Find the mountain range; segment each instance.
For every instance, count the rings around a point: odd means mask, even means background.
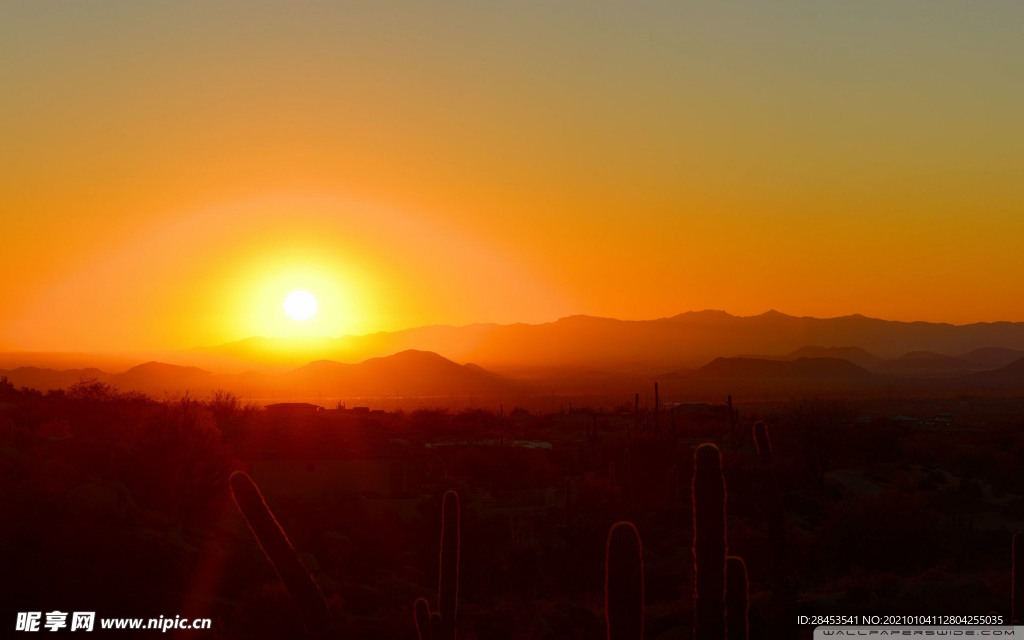
[[[222,388],[252,397],[291,395],[342,397],[503,397],[545,394],[627,394],[658,379],[679,389],[717,394],[747,388],[763,393],[779,392],[865,390],[912,384],[915,388],[946,389],[1024,388],[1024,323],[999,322],[962,325],[877,320],[857,315],[831,319],[801,318],[774,312],[743,318],[718,311],[701,311],[657,320],[627,321],[576,315],[546,324],[438,326],[357,336],[296,341],[254,338],[209,348],[160,354],[162,359],[177,363],[151,361],[114,374],[95,367],[68,368],[20,366],[0,370],[14,384],[42,389],[67,387],[83,378],[95,378],[125,389],[157,395],[187,391],[199,394]],[[0,363],[17,362],[18,354],[0,354]],[[82,362],[64,357],[59,363]]]
[[[26,386],[42,390],[66,388],[84,379],[95,379],[126,391],[139,391],[159,397],[165,394],[190,393],[200,395],[222,389],[247,396],[292,395],[364,398],[404,396],[421,397],[451,397],[510,394],[517,391],[517,383],[471,364],[461,365],[429,352],[409,350],[388,357],[374,358],[354,365],[321,360],[281,373],[266,373],[251,371],[233,374],[217,374],[194,367],[150,361],[119,373],[110,373],[97,369],[58,370],[34,367],[23,367],[0,371],[16,387]]]
[[[795,317],[774,311],[751,317],[734,316],[722,311],[705,310],[655,320],[630,321],[588,316],[572,316],[541,324],[433,326],[364,335],[321,339],[297,344],[286,339],[256,338],[193,351],[190,356],[256,364],[272,361],[297,366],[320,358],[352,363],[412,349],[434,352],[457,362],[473,362],[493,371],[558,367],[582,367],[653,372],[703,366],[716,358],[758,354],[776,357],[802,349],[813,349],[797,357],[841,357],[871,369],[873,357],[890,360],[916,350],[957,355],[983,350],[1017,350],[1024,356],[1024,322],[1003,322],[956,325],[941,323],[889,321],[854,315],[832,318]],[[848,353],[850,346],[870,355]],[[1002,365],[998,353],[991,364]]]

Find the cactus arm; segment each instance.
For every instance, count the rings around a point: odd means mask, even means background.
[[[615,524],[609,529],[606,551],[605,611],[608,640],[641,640],[643,636],[644,616],[644,589],[642,545],[638,531],[633,523],[623,521]]]
[[[439,566],[438,612],[440,615],[443,635],[447,638],[454,638],[456,625],[460,551],[460,509],[458,492],[450,490],[445,493],[443,500],[442,525]]]
[[[695,454],[695,465],[692,491],[694,532],[693,548],[694,566],[694,640],[725,640],[725,564],[726,550],[725,527],[725,487],[719,449],[714,444],[706,443],[698,447]]]
[[[431,636],[429,627],[431,614],[428,601],[423,598],[417,598],[414,603],[414,619],[418,640],[429,640]]]
[[[749,632],[748,612],[749,608],[749,594],[746,565],[742,558],[735,556],[728,556],[726,560],[726,608],[728,640],[748,640]]]
[[[302,564],[294,548],[264,499],[256,484],[244,472],[236,471],[230,477],[231,490],[235,502],[264,553],[295,600],[307,632],[314,637],[325,637],[329,635],[333,627],[328,609],[322,593],[307,570]]]

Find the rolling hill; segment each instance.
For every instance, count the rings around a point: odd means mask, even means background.
[[[415,350],[407,350],[390,356],[370,359],[357,364],[346,364],[325,360],[310,363],[279,377],[280,386],[310,392],[337,393],[341,391],[350,396],[437,396],[490,395],[511,391],[516,387],[512,381],[489,372],[475,365],[460,365],[435,353]]]

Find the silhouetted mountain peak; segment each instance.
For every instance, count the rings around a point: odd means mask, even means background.
[[[724,320],[736,318],[737,317],[722,310],[706,309],[697,311],[689,311],[672,316],[667,319],[674,320],[690,319],[711,320]]]
[[[370,359],[354,364],[344,364],[328,360],[311,362],[283,376],[279,381],[284,386],[318,390],[322,392],[357,397],[385,394],[410,396],[423,395],[435,396],[444,394],[461,395],[468,393],[494,393],[502,389],[507,390],[512,383],[499,376],[476,365],[463,366],[434,352],[413,349],[408,349],[391,355]]]
[[[177,365],[154,361],[150,361],[131,368],[121,374],[122,375],[211,375],[210,372],[204,370],[197,367]]]
[[[380,359],[388,359],[394,362],[407,363],[444,363],[457,364],[452,361],[432,351],[421,350],[417,349],[408,349]]]
[[[755,319],[770,320],[778,320],[780,321],[798,319],[798,316],[792,316],[778,311],[774,309],[769,309],[768,311],[751,317]]]

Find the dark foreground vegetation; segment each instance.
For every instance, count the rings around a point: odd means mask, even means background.
[[[230,394],[159,401],[90,380],[46,394],[1,382],[0,387],[0,560],[4,625],[12,625],[17,611],[96,611],[98,616],[213,618],[212,638],[298,638],[305,634],[357,638],[518,638],[588,638],[635,637],[660,638],[733,637],[749,623],[749,638],[807,638],[810,628],[797,629],[796,616],[837,614],[1010,615],[1012,533],[1024,527],[1024,397],[792,401],[768,404],[655,404],[649,411],[631,403],[612,411],[574,407],[544,416],[522,410],[387,413],[343,408],[313,412],[301,407],[270,411],[243,406]],[[748,621],[736,615],[749,603]]]

